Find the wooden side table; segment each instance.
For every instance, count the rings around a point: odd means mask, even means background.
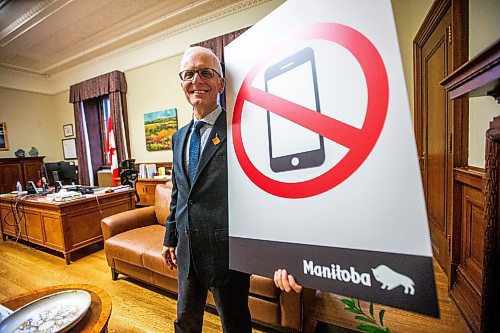
[[[140,200],[137,204],[137,206],[150,206],[154,205],[155,193],[156,185],[160,184],[164,184],[171,180],[171,178],[139,178],[136,183],[136,191],[139,196]],[[121,180],[119,178],[115,178],[116,184],[119,185],[121,184]]]
[[[96,333],[107,332],[107,327],[112,309],[112,304],[110,295],[104,290],[96,286],[84,284],[70,284],[68,285],[61,285],[48,287],[35,290],[28,292],[2,300],[0,304],[10,309],[15,310],[35,300],[50,294],[67,290],[83,290],[89,292],[91,296],[91,303],[90,307],[84,316],[69,332],[74,333]]]

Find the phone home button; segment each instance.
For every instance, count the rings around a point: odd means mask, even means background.
[[[298,166],[300,161],[298,157],[293,157],[291,160],[291,165],[295,167]]]

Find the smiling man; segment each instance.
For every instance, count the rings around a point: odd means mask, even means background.
[[[218,104],[218,95],[223,92],[225,84],[222,74],[219,60],[210,50],[200,47],[191,47],[185,51],[181,63],[180,74],[181,86],[189,103],[193,106],[193,120],[173,135],[173,160],[172,175],[173,187],[170,214],[167,220],[162,256],[169,267],[178,269],[178,287],[177,317],[174,323],[175,332],[202,332],[204,308],[208,289],[213,293],[224,332],[251,333],[251,320],[248,304],[250,278],[248,274],[229,270],[228,197],[227,184],[226,113]]]

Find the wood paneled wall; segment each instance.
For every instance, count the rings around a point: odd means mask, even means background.
[[[457,250],[452,252],[457,255],[453,260],[456,268],[450,293],[452,298],[456,303],[473,331],[479,331],[480,323],[482,288],[483,268],[484,246],[485,224],[484,211],[485,206],[484,183],[484,171],[472,168],[457,168],[455,171],[455,178],[459,188],[455,191],[456,196],[454,199],[457,204],[456,206],[460,214],[460,224],[455,226],[459,230],[454,234],[460,236],[454,240],[453,245]]]

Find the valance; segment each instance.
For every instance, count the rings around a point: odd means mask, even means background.
[[[113,92],[119,92],[126,93],[127,89],[127,85],[124,73],[116,70],[81,82],[74,85],[70,86],[70,90],[69,103],[75,103],[84,100],[100,96],[109,94]]]

